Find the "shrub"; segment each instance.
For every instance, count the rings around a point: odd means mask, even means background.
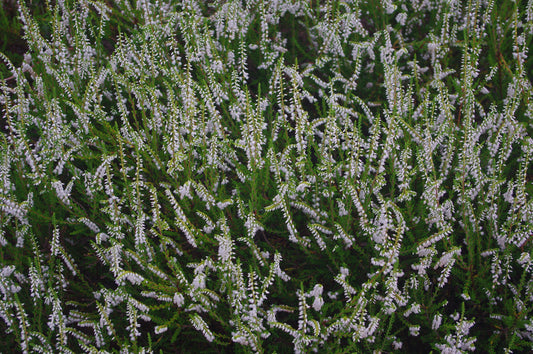
[[[418,351],[467,352],[527,351],[533,349],[533,311],[532,89],[533,61],[528,57],[533,31],[533,2],[455,1],[211,1],[72,1],[18,2],[19,25],[28,49],[21,60],[6,45],[0,90],[3,121],[0,178],[0,325],[6,349],[28,352],[151,352],[158,351],[297,352]]]

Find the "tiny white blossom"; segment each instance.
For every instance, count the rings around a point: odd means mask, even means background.
[[[415,326],[411,326],[409,327],[409,331],[411,336],[418,336],[419,334],[420,328],[421,327],[417,325]]]
[[[169,329],[168,328],[167,326],[160,325],[162,326],[159,326],[155,327],[154,332],[156,334],[160,334],[165,332]]]
[[[436,330],[440,327],[442,320],[442,315],[439,313],[433,317],[432,326],[432,330]]]
[[[175,293],[173,299],[174,305],[175,303],[178,307],[182,307],[184,305],[185,301],[184,296],[180,293]]]

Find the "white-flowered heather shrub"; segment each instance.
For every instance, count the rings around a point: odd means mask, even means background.
[[[533,1],[504,0],[436,1],[172,0],[2,1],[0,32],[9,26],[10,35],[0,37],[0,129],[0,326],[2,350],[18,352],[110,352],[133,353],[174,352],[430,352],[527,352],[533,350],[533,57]],[[18,37],[18,55],[8,37]]]

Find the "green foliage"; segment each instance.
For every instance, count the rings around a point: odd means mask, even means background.
[[[6,350],[29,352],[309,352],[527,351],[533,349],[533,221],[532,60],[528,52],[533,35],[533,2],[503,1],[319,1],[96,1],[3,2],[0,8],[0,52],[0,100],[3,124],[0,145],[0,324]]]

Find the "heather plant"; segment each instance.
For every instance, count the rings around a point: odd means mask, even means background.
[[[533,142],[532,59],[528,56],[533,36],[533,1],[305,1],[301,0],[213,1],[64,1],[18,2],[16,20],[0,12],[0,22],[22,34],[28,50],[21,57],[3,45],[0,97],[2,124],[0,159],[0,329],[5,350],[28,352],[326,352],[525,352],[533,349]]]

